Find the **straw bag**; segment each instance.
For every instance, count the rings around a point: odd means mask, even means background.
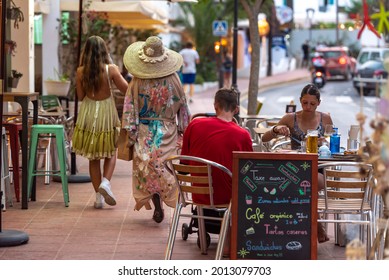
[[[121,128],[118,140],[118,149],[117,158],[123,160],[127,161],[131,161],[133,158],[133,151],[134,145],[129,146],[129,136],[126,129]]]

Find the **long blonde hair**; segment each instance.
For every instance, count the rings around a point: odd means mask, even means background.
[[[82,87],[85,92],[96,92],[101,86],[102,81],[105,76],[105,65],[110,63],[111,60],[109,55],[107,46],[105,42],[101,37],[97,36],[92,36],[87,39],[81,55],[80,62],[79,66],[82,67],[82,78],[81,83]]]

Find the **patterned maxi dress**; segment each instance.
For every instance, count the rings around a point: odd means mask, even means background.
[[[154,79],[142,79],[134,78],[130,84],[124,101],[122,127],[131,132],[130,135],[131,140],[135,142],[133,160],[133,182],[132,180],[133,195],[136,202],[135,209],[139,210],[144,206],[148,209],[150,209],[149,201],[154,193],[159,193],[164,203],[171,207],[175,206],[177,191],[174,185],[174,178],[164,169],[163,161],[171,155],[177,154],[178,147],[177,143],[179,135],[182,135],[189,122],[190,114],[183,89],[179,79],[178,75],[175,73],[165,77]],[[134,103],[134,96],[138,95],[137,101]],[[137,121],[140,123],[136,126]],[[138,94],[134,94],[136,90]]]

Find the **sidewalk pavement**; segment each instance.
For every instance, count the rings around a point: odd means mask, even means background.
[[[95,196],[91,183],[69,183],[69,190],[70,200],[69,207],[65,207],[62,192],[61,183],[51,181],[49,185],[44,185],[44,177],[37,177],[37,200],[29,202],[29,209],[22,211],[20,203],[14,202],[14,207],[7,207],[6,211],[2,213],[2,230],[18,230],[26,232],[29,236],[29,243],[20,246],[0,248],[0,259],[5,260],[149,260],[163,260],[170,226],[174,210],[165,206],[165,219],[159,225],[152,220],[153,211],[144,210],[134,211],[134,203],[131,184],[132,176],[132,162],[118,160],[113,177],[111,181],[113,191],[117,200],[117,206],[111,207],[106,205],[103,209],[94,209],[93,204]],[[197,245],[197,234],[191,234],[185,242],[181,237],[181,226],[185,219],[181,219],[173,253],[173,260],[211,260],[215,257],[218,236],[211,233],[211,244],[208,250],[208,255],[202,255]],[[344,249],[333,244],[333,230],[329,230],[331,241],[318,245],[318,259],[344,259]],[[191,107],[193,112],[213,112],[213,95],[217,88],[196,95]],[[77,156],[77,175],[83,175],[88,174],[88,161],[84,158]],[[260,80],[260,84],[279,84],[282,75]],[[304,78],[304,72],[299,70],[294,73],[290,72],[284,76],[289,78],[298,76]],[[244,89],[248,82],[240,79],[238,83],[240,88]],[[202,109],[202,104],[209,106]]]

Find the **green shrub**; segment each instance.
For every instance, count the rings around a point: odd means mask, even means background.
[[[198,72],[196,75],[195,84],[203,84],[204,83],[204,79]]]

